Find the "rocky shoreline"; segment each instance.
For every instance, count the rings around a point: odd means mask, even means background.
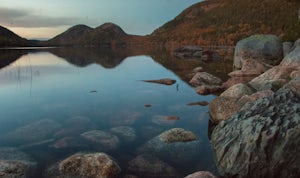
[[[300,39],[287,48],[286,43],[281,44],[277,36],[269,35],[255,35],[241,41],[237,44],[234,59],[234,67],[240,69],[229,74],[234,77],[247,77],[252,76],[253,79],[246,83],[230,82],[229,88],[222,93],[209,104],[211,119],[217,125],[213,130],[211,134],[211,143],[216,159],[216,165],[221,176],[228,177],[299,177],[300,173],[299,167],[300,161],[299,147],[300,125]]]

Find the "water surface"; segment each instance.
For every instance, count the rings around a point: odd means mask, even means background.
[[[31,124],[43,119],[49,119],[59,124],[62,128],[68,128],[68,120],[78,117],[88,118],[93,125],[89,130],[101,130],[105,131],[118,126],[131,126],[136,132],[137,138],[132,144],[124,144],[113,151],[108,151],[120,164],[125,176],[127,163],[138,154],[136,150],[149,140],[164,131],[173,128],[183,128],[194,132],[201,143],[201,152],[190,165],[184,168],[174,166],[183,176],[196,171],[205,170],[215,172],[213,157],[208,138],[208,122],[209,118],[207,106],[187,106],[188,102],[211,101],[214,97],[213,95],[203,96],[196,94],[195,90],[172,71],[166,68],[149,56],[141,55],[129,57],[125,55],[100,52],[96,53],[83,52],[76,50],[72,52],[67,50],[68,58],[63,54],[64,50],[57,51],[45,50],[1,50],[8,61],[1,66],[0,75],[0,132],[1,137],[0,147],[9,146],[19,148],[33,157],[38,164],[40,177],[44,169],[58,161],[63,159],[70,155],[80,151],[98,151],[88,147],[67,147],[69,149],[53,147],[53,145],[59,138],[57,131],[43,139],[33,143],[29,141],[17,141],[4,136],[26,125]],[[140,80],[156,79],[171,78],[177,80],[176,84],[169,86],[144,82]],[[180,120],[168,120],[163,116],[178,116]]]

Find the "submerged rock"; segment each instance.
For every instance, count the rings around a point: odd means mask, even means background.
[[[166,143],[181,142],[187,142],[192,141],[197,139],[195,135],[195,134],[190,131],[187,131],[181,128],[174,128],[160,134],[159,136],[160,140]]]
[[[217,166],[220,174],[226,177],[274,177],[298,177],[300,174],[299,165],[300,167],[300,147],[296,146],[300,144],[300,97],[294,92],[290,85],[286,85],[271,96],[260,99],[254,103],[246,110],[242,110],[216,126],[212,133],[211,140],[212,146],[215,153]]]
[[[141,154],[143,155],[139,155],[128,163],[128,170],[133,173],[139,176],[140,177],[146,178],[161,177],[166,177],[179,178],[181,177],[175,169],[155,156],[148,154]]]
[[[179,120],[179,117],[175,116],[175,119],[174,116],[172,120],[172,117],[170,120],[170,116],[156,115],[157,116],[153,116],[151,120],[154,123],[161,126],[169,126],[174,125],[177,120]]]
[[[103,131],[99,130],[91,130],[93,131],[89,131],[82,134],[80,135],[88,141],[90,142],[91,146],[92,147],[98,150],[107,151],[111,151],[115,150],[119,147],[120,143],[120,141],[118,137],[108,132]]]
[[[33,123],[23,126],[15,130],[8,133],[4,136],[4,139],[8,141],[7,142],[15,144],[25,144],[42,141],[52,136],[54,132],[56,132],[61,126],[61,125],[54,121],[49,119],[42,119],[44,120],[37,121]]]
[[[19,161],[7,160],[0,160],[0,177],[7,178],[26,178],[33,177],[34,175],[35,165],[34,165],[31,163]]]
[[[12,147],[0,147],[0,160],[17,160],[25,162],[34,162],[32,158],[28,155],[22,151],[16,148]]]
[[[123,141],[127,142],[131,142],[135,141],[137,137],[136,132],[132,127],[126,126],[118,126],[120,127],[115,127],[110,129],[110,132],[116,135]]]
[[[186,104],[189,106],[196,106],[194,105],[207,106],[209,103],[206,101],[201,101],[199,102],[193,102]]]
[[[176,81],[176,80],[171,79],[167,78],[163,78],[165,79],[150,80],[142,80],[145,82],[155,83],[167,85],[172,85],[177,82]]]
[[[61,162],[59,164],[59,168],[60,174],[65,175],[79,177],[100,178],[116,178],[121,171],[121,169],[117,163],[108,155],[104,153],[92,153],[88,154],[78,153],[67,158]]]
[[[178,129],[175,129],[175,133],[174,130],[170,130],[163,133],[153,138],[140,147],[138,148],[137,152],[141,154],[142,153],[150,153],[169,163],[180,166],[184,165],[189,164],[195,161],[195,158],[198,157],[201,152],[200,147],[201,149],[201,141],[197,140],[194,139],[196,139],[194,134],[190,132],[179,132],[182,133],[186,133],[187,137],[185,137],[185,134],[181,135],[182,134],[176,134]]]

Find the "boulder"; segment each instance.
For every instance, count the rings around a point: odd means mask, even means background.
[[[263,73],[272,67],[272,66],[266,64],[262,62],[252,59],[244,59],[242,62],[242,68],[241,70],[237,70],[230,73],[228,75],[232,77],[248,77],[257,76]]]
[[[122,141],[127,142],[131,142],[135,141],[137,137],[136,132],[132,127],[126,126],[118,126],[120,127],[115,127],[110,129],[110,132],[113,134],[117,135]]]
[[[225,120],[237,112],[241,107],[237,102],[237,100],[236,98],[228,97],[217,97],[210,102],[209,106],[209,110],[211,118],[211,119],[214,123],[218,123],[224,120]]]
[[[169,163],[173,165],[182,166],[187,166],[186,165],[194,162],[201,152],[201,141],[199,140],[194,140],[195,138],[193,134],[188,132],[187,137],[184,136],[180,134],[176,134],[177,132],[173,133],[169,130],[151,139],[145,143],[145,144],[138,148],[137,152],[140,154],[146,153],[150,153]],[[188,141],[188,140],[192,140],[193,141]],[[182,132],[185,133],[187,132]]]
[[[271,96],[260,99],[255,102],[246,110],[242,110],[216,126],[211,135],[211,142],[216,158],[216,162],[220,175],[226,177],[235,177],[239,178],[254,177],[283,177],[287,178],[300,176],[300,147],[296,146],[300,144],[300,97],[292,91],[291,85],[286,85]]]
[[[54,121],[49,119],[43,119],[27,125],[21,127],[8,133],[4,136],[4,139],[8,142],[14,144],[25,144],[42,141],[53,136],[53,132],[54,134],[61,126],[61,125]]]
[[[197,86],[206,85],[220,85],[222,81],[221,79],[206,72],[197,72],[189,82],[191,85],[197,87]]]
[[[148,154],[141,154],[136,157],[128,163],[128,170],[136,175],[140,177],[146,178],[161,177],[166,177],[179,178],[181,177],[179,173],[174,168],[158,158],[152,155]]]
[[[242,69],[242,62],[246,59],[251,59],[272,65],[277,65],[283,57],[282,45],[279,38],[277,36],[273,35],[253,35],[249,37],[242,40],[237,43],[234,55],[234,64],[233,66],[238,69]]]
[[[240,83],[235,85],[234,85],[223,92],[220,96],[221,97],[229,97],[238,99],[245,95],[250,95],[254,93],[256,91],[248,86],[248,85]]]
[[[93,131],[88,131],[80,135],[89,142],[90,142],[92,148],[103,151],[111,151],[115,150],[119,147],[120,143],[120,141],[118,137],[108,132],[103,131],[99,130],[91,130]]]
[[[290,74],[293,70],[294,72],[294,68],[289,67],[275,66],[267,71],[261,75],[253,79],[249,82],[250,85],[257,90],[266,90],[270,89],[274,91],[275,91],[280,88],[290,80]]]
[[[113,159],[113,158],[108,155],[104,153],[88,153],[90,154],[77,153],[67,158],[59,163],[59,168],[60,174],[64,174],[77,177],[77,176],[81,177],[98,178],[116,178],[119,174],[121,172],[121,168],[119,166]]]
[[[80,138],[76,137],[77,138],[73,137],[64,137],[62,138],[57,140],[51,145],[48,147],[52,147],[58,149],[87,149],[88,146],[83,139],[79,137]]]
[[[207,171],[199,171],[197,172],[196,172],[185,177],[183,178],[217,178],[217,177],[213,175],[213,174]]]
[[[34,162],[32,158],[28,155],[24,153],[24,152],[16,148],[12,147],[0,147],[0,160],[16,160],[26,162]]]
[[[179,118],[175,119],[168,119],[168,116],[158,115],[154,115],[156,116],[153,116],[151,120],[152,122],[152,123],[162,126],[170,126],[174,125]]]
[[[220,86],[225,90],[236,84],[241,83],[247,83],[253,79],[254,78],[255,78],[254,76],[250,77],[249,76],[245,77],[232,77],[230,78]]]

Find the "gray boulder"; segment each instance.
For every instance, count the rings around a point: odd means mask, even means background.
[[[234,56],[234,64],[233,66],[238,69],[241,69],[243,60],[248,59],[252,59],[265,63],[272,65],[274,65],[278,64],[283,57],[282,45],[279,38],[277,36],[273,35],[253,35],[249,37],[242,40],[237,43]]]
[[[220,175],[227,177],[271,177],[283,177],[287,178],[291,177],[299,177],[300,173],[300,146],[296,146],[300,144],[300,96],[293,92],[290,86],[286,85],[271,96],[260,99],[255,102],[246,110],[242,110],[232,116],[227,120],[220,123],[213,131],[211,137],[212,146],[216,156],[216,162]]]
[[[197,72],[189,82],[191,85],[197,87],[197,86],[206,85],[220,85],[222,81],[221,79],[206,72]]]

